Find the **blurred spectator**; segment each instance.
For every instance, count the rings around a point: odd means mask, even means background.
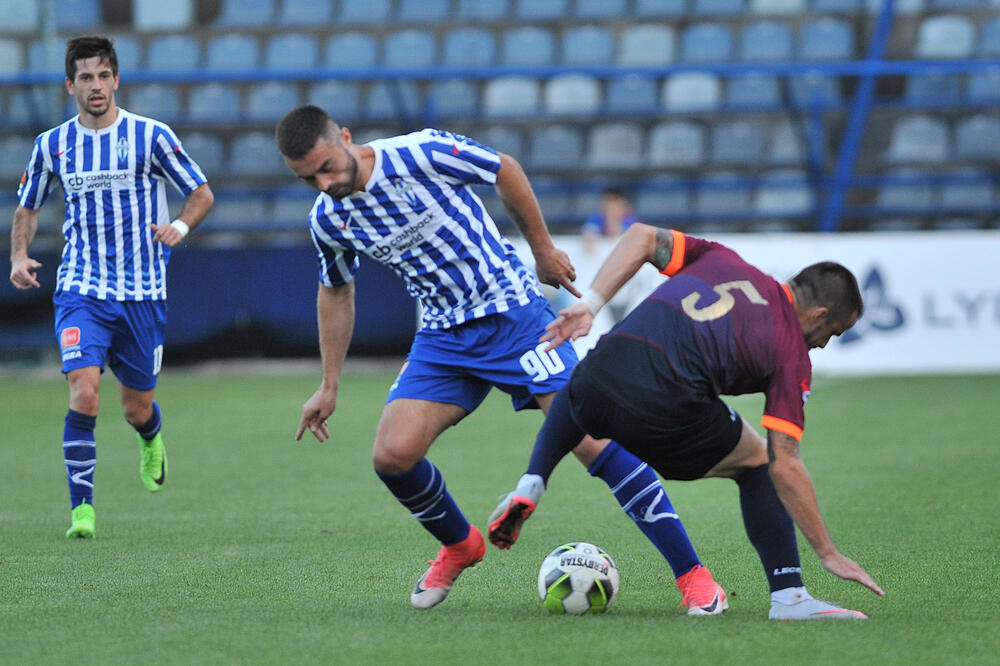
[[[627,197],[621,189],[610,187],[602,191],[600,207],[589,216],[582,227],[582,249],[588,255],[593,254],[598,238],[616,238],[630,226],[638,220]]]

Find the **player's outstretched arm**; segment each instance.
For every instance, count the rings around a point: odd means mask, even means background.
[[[321,443],[329,437],[328,417],[335,411],[339,379],[353,332],[355,309],[355,287],[352,281],[340,286],[330,287],[320,284],[317,297],[317,315],[320,348],[323,365],[323,379],[320,386],[304,405],[295,439],[299,441],[307,428]]]
[[[11,267],[10,280],[15,287],[21,290],[40,287],[37,277],[37,270],[43,265],[28,255],[28,250],[33,240],[37,230],[39,211],[27,209],[19,205],[15,210],[11,233]]]
[[[770,473],[779,496],[794,521],[817,554],[824,568],[832,574],[847,580],[852,580],[866,587],[881,596],[885,593],[864,568],[838,551],[826,527],[820,512],[814,486],[799,452],[799,442],[787,434],[768,429],[768,450],[770,461]]]

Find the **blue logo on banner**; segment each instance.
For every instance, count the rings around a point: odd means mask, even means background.
[[[848,344],[859,341],[868,331],[890,331],[900,328],[905,324],[906,318],[902,309],[892,298],[889,293],[884,279],[878,267],[873,267],[860,283],[865,308],[864,317],[840,337],[840,344]]]

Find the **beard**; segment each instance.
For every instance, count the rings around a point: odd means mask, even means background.
[[[349,178],[347,183],[342,185],[339,184],[326,190],[325,193],[335,199],[341,199],[351,195],[357,188],[358,175],[359,167],[356,159],[348,151],[347,156],[349,163]]]

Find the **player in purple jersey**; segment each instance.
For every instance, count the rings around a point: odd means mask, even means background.
[[[794,525],[798,525],[829,573],[857,582],[882,596],[883,591],[862,567],[838,551],[821,517],[813,484],[801,458],[800,444],[811,377],[808,349],[825,347],[831,337],[847,331],[862,314],[863,305],[855,277],[841,265],[826,261],[806,268],[785,284],[779,284],[723,245],[636,223],[627,232],[600,269],[586,298],[562,310],[544,337],[552,347],[587,333],[597,311],[648,261],[670,278],[611,330],[579,364],[566,387],[557,394],[539,436],[522,483],[530,489],[546,483],[555,466],[583,435],[612,438],[668,479],[731,478],[738,483],[745,528],[762,561],[771,590],[770,619],[864,619],[866,615],[813,598],[803,585]],[[509,544],[541,496],[514,490],[498,506],[488,534],[494,543]],[[767,441],[718,396],[762,392],[766,399],[762,424],[767,431]]]
[[[515,159],[460,135],[432,128],[359,145],[320,108],[307,105],[290,111],[277,126],[276,141],[286,163],[301,180],[320,192],[310,215],[312,237],[318,251],[320,281],[317,305],[324,381],[304,406],[295,439],[308,430],[321,442],[331,436],[328,421],[336,406],[338,384],[354,321],[354,273],[361,253],[395,270],[421,305],[421,324],[405,363],[390,391],[374,438],[373,461],[377,475],[402,505],[442,544],[438,556],[410,594],[412,606],[425,610],[444,600],[458,575],[486,553],[482,533],[468,522],[446,488],[442,474],[425,456],[439,434],[477,408],[493,385],[510,394],[515,410],[536,406],[547,412],[555,391],[564,385],[577,359],[570,345],[544,353],[538,339],[554,316],[540,292],[535,277],[524,266],[469,185],[493,185],[532,249],[539,279],[575,293],[573,268],[566,255],[553,245],[527,177]],[[653,471],[625,451],[615,473],[642,479],[654,497],[661,486]],[[585,464],[596,457],[604,445],[586,437],[574,451]],[[684,571],[700,567],[692,548]],[[621,478],[600,475],[610,486]]]
[[[212,206],[213,196],[205,178],[166,125],[119,109],[115,95],[119,85],[118,61],[110,38],[84,35],[68,40],[65,58],[67,92],[75,98],[78,116],[38,137],[22,181],[12,227],[10,281],[21,290],[41,287],[36,275],[41,264],[27,253],[38,227],[39,210],[55,180],[61,181],[66,202],[65,245],[54,296],[56,332],[69,389],[69,408],[65,421],[63,448],[71,501],[72,523],[66,537],[94,538],[93,488],[96,451],[94,432],[98,412],[100,375],[107,362],[120,382],[120,396],[125,418],[137,430],[141,456],[139,477],[150,492],[159,491],[166,479],[167,461],[160,431],[162,418],[153,394],[162,359],[166,311],[165,270],[170,248],[177,246],[191,229],[197,227]],[[173,184],[188,197],[179,217],[170,222],[166,205],[164,180]]]

